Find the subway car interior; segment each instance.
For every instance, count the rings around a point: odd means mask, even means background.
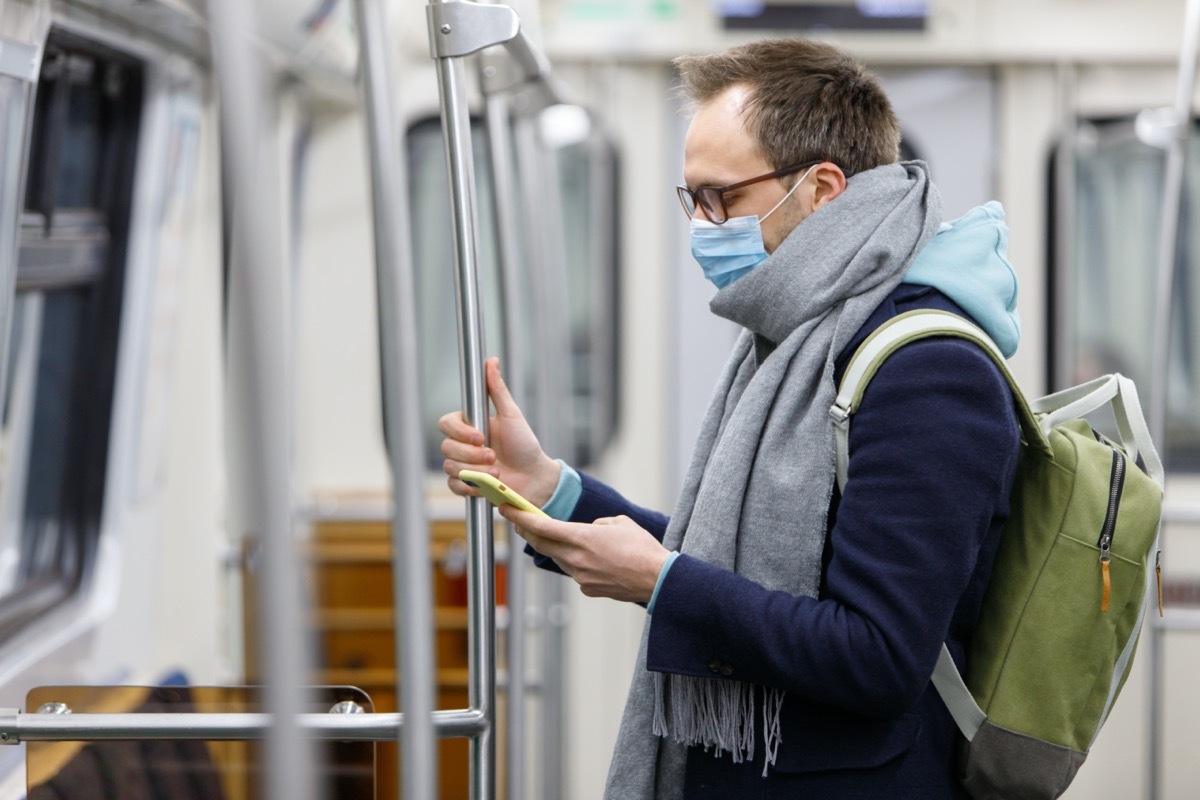
[[[1166,472],[1161,528],[1161,612],[1147,612],[1128,682],[1069,790],[1067,800],[1193,800],[1200,797],[1200,637],[1200,139],[1194,82],[1200,44],[1200,0],[482,0],[0,0],[0,719],[0,798],[421,798],[589,800],[601,798],[647,615],[640,605],[586,597],[566,577],[534,566],[517,531],[482,498],[460,498],[447,485],[438,419],[454,410],[481,429],[491,415],[483,362],[494,355],[545,452],[621,488],[635,504],[670,511],[679,494],[707,402],[740,329],[708,310],[713,291],[694,261],[677,197],[690,114],[673,60],[771,37],[807,37],[841,46],[879,77],[900,122],[902,158],[925,161],[950,220],[995,199],[1006,211],[1023,340],[1008,365],[1030,398],[1118,371],[1134,381]]]

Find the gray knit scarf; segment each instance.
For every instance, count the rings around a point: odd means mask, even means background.
[[[742,575],[768,588],[813,597],[817,596],[835,469],[834,435],[828,411],[834,399],[833,361],[873,311],[897,285],[915,256],[941,223],[941,202],[920,161],[877,168],[851,177],[842,195],[801,222],[763,265],[722,290],[712,299],[711,311],[744,326],[705,415],[677,507],[664,537],[665,546]],[[785,693],[779,688],[647,671],[646,652],[652,617],[648,617],[605,792],[606,800],[669,800],[682,797],[684,764],[688,745],[728,752],[735,763],[754,759],[758,711],[761,707],[765,775],[780,746],[779,715]]]

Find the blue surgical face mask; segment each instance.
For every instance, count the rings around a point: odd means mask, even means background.
[[[691,249],[706,278],[720,289],[748,273],[768,258],[762,238],[761,224],[785,202],[807,177],[815,166],[809,168],[778,203],[762,217],[752,216],[734,217],[719,225],[698,217],[691,219]]]

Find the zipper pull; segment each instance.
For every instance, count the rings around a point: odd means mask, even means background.
[[[1156,552],[1156,563],[1155,568],[1156,572],[1157,590],[1158,609],[1160,618],[1164,617],[1163,608],[1162,571],[1161,566],[1161,549]]]
[[[1105,534],[1100,543],[1100,561],[1102,581],[1103,588],[1100,609],[1101,613],[1107,613],[1109,609],[1111,591],[1110,566],[1111,535]]]

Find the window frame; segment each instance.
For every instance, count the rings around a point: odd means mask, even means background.
[[[1138,382],[1143,408],[1151,402],[1149,380],[1135,374],[1154,357],[1148,320],[1154,316],[1156,269],[1158,263],[1161,180],[1149,180],[1152,190],[1146,196],[1160,202],[1147,212],[1154,220],[1145,238],[1151,243],[1143,258],[1135,260],[1144,266],[1146,293],[1142,300],[1152,306],[1139,315],[1144,325],[1138,326],[1134,317],[1111,323],[1129,336],[1137,327],[1146,327],[1144,344],[1139,355],[1114,364],[1112,360],[1121,353],[1106,354],[1104,348],[1085,351],[1077,324],[1081,299],[1074,294],[1073,284],[1079,280],[1075,264],[1078,258],[1080,191],[1079,158],[1103,148],[1128,145],[1144,150],[1139,157],[1159,157],[1165,169],[1166,153],[1141,132],[1136,114],[1082,117],[1076,121],[1076,129],[1052,147],[1047,159],[1047,252],[1046,289],[1049,300],[1046,306],[1046,381],[1051,390],[1061,389],[1104,372],[1123,371]],[[1195,440],[1182,452],[1169,420],[1160,451],[1168,470],[1190,473],[1200,472],[1200,419],[1193,419],[1188,429]],[[1175,302],[1180,302],[1181,281],[1200,282],[1200,252],[1189,262],[1186,252],[1180,252],[1177,264]],[[1168,366],[1168,399],[1178,378],[1171,366],[1184,366],[1192,383],[1200,381],[1200,363],[1195,352],[1179,354]],[[1195,178],[1184,181],[1183,207],[1186,213],[1191,198],[1200,198],[1200,181]],[[1189,140],[1192,153],[1200,152],[1200,116],[1192,120]],[[1087,369],[1085,354],[1091,352],[1096,359],[1104,359],[1097,368]],[[1172,331],[1173,355],[1181,347]],[[1103,429],[1111,420],[1101,419],[1092,422]],[[1124,193],[1134,190],[1122,180],[1120,190]],[[1188,222],[1184,220],[1179,234],[1182,242]],[[1071,181],[1074,185],[1069,191],[1062,182]],[[1185,349],[1194,349],[1194,343],[1184,343]],[[1185,321],[1175,319],[1176,326]]]
[[[146,64],[140,59],[64,29],[52,27],[46,36],[42,71],[26,111],[29,120],[23,157],[26,162],[16,279],[16,295],[38,296],[44,322],[47,299],[79,292],[79,325],[67,412],[66,451],[62,454],[61,493],[54,518],[59,530],[48,567],[29,572],[31,541],[28,513],[30,460],[35,456],[37,417],[36,386],[13,388],[34,393],[29,446],[23,465],[26,485],[18,498],[6,494],[3,515],[9,547],[15,546],[17,565],[0,600],[0,643],[46,612],[72,598],[85,585],[95,560],[104,508],[133,195],[146,86]],[[103,92],[94,135],[98,146],[89,155],[94,169],[93,204],[82,208],[59,206],[63,131],[45,127],[69,123],[71,87],[59,82],[62,57],[93,64],[89,88]],[[43,347],[27,344],[36,360],[32,365],[15,364],[15,370],[37,370]],[[35,182],[49,179],[50,188],[34,189]],[[17,340],[15,335],[9,339],[10,359]],[[9,532],[13,524],[19,531],[16,543]],[[4,465],[10,478],[15,465]]]

